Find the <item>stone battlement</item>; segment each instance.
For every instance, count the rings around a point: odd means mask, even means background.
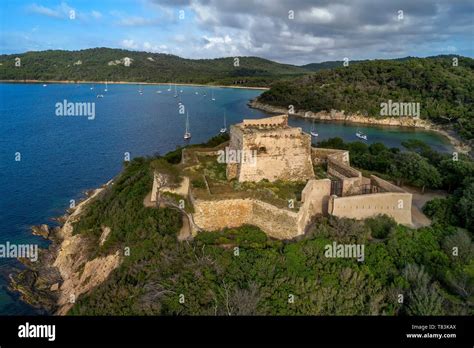
[[[314,148],[311,145],[311,136],[298,128],[288,126],[288,115],[282,115],[256,120],[246,120],[230,127],[230,141],[225,151],[235,151],[240,154],[250,152],[255,155],[255,161],[228,162],[226,166],[226,179],[209,183],[204,172],[198,172],[202,163],[208,163],[209,159],[200,161],[199,155],[215,156],[224,145],[201,152],[197,149],[189,149],[183,152],[183,159],[181,166],[192,175],[198,174],[202,183],[194,188],[191,180],[185,177],[181,184],[171,189],[163,188],[163,181],[160,175],[155,175],[152,198],[159,196],[159,191],[169,192],[189,198],[194,212],[189,214],[195,234],[199,230],[218,230],[249,224],[257,226],[270,236],[279,239],[289,239],[304,234],[316,214],[358,219],[363,219],[385,213],[399,223],[411,225],[412,195],[399,187],[373,175],[369,178],[363,177],[361,172],[350,166],[349,152],[345,150]],[[263,180],[288,182],[292,181],[307,182],[301,193],[301,202],[287,207],[285,202],[276,202],[264,195],[254,196],[241,191],[236,195],[235,188],[228,181],[234,179],[241,182],[252,182],[257,183]],[[315,180],[313,165],[327,165],[328,179]],[[217,193],[209,188],[217,187]],[[277,192],[280,188],[275,186]]]
[[[277,128],[284,128],[288,127],[288,115],[281,115],[260,119],[244,119],[241,123],[234,125],[242,130],[247,129],[254,129]]]
[[[310,179],[314,177],[314,173],[311,158],[311,137],[299,128],[288,127],[288,115],[282,115],[256,120],[245,120],[241,123],[231,127],[229,148],[234,151],[243,153],[248,152],[256,153],[255,163],[236,163],[228,164],[226,177],[230,180],[234,178],[241,182],[248,181],[259,181],[265,179],[271,181],[282,180],[297,181]]]

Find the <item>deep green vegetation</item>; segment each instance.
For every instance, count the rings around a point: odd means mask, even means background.
[[[181,223],[177,212],[167,209],[145,208],[142,201],[151,186],[150,159],[135,159],[125,167],[124,171],[104,196],[88,207],[83,218],[76,226],[77,231],[98,239],[101,225],[112,226],[111,238],[96,252],[102,252],[129,247],[131,252],[104,283],[85,296],[81,296],[69,315],[243,315],[247,314],[278,315],[473,315],[472,299],[474,284],[474,247],[469,232],[436,222],[432,227],[415,230],[398,225],[391,219],[385,216],[369,219],[364,222],[333,218],[316,218],[312,228],[305,236],[293,241],[279,241],[270,239],[256,227],[249,226],[217,232],[202,232],[191,242],[178,242],[175,237]],[[334,242],[365,244],[365,260],[328,258],[324,256],[325,246]],[[398,152],[375,145],[371,151],[380,154],[387,151],[396,156]],[[352,158],[362,160],[364,151],[359,150],[360,154],[351,153]],[[452,250],[455,245],[459,250],[458,256],[453,256]],[[400,293],[404,296],[403,304],[399,303]],[[361,146],[341,143],[344,146]],[[294,295],[294,303],[288,301]]]
[[[452,56],[439,56],[430,58],[415,58],[400,60],[379,60],[359,62],[348,66],[318,71],[311,75],[274,83],[269,91],[264,92],[259,98],[261,102],[286,108],[291,105],[300,110],[320,111],[341,110],[380,118],[381,103],[390,100],[397,102],[419,102],[421,118],[426,118],[436,123],[453,126],[465,139],[474,139],[474,59],[458,56],[458,66],[453,66]]]
[[[399,185],[406,184],[421,188],[423,190],[427,187],[433,189],[443,189],[453,194],[445,199],[436,199],[427,203],[425,210],[426,214],[443,224],[460,226],[474,231],[474,162],[467,156],[460,154],[457,158],[452,155],[438,153],[422,142],[417,140],[411,140],[401,144],[409,151],[401,151],[397,148],[387,148],[383,143],[374,143],[370,145],[360,142],[344,143],[341,138],[332,138],[325,141],[319,142],[317,147],[344,149],[349,150],[351,165],[375,174],[387,179],[396,181]]]
[[[309,73],[306,69],[290,65],[282,64],[256,57],[239,57],[239,66],[234,66],[234,58],[204,59],[197,60],[181,58],[177,56],[166,54],[141,52],[106,48],[96,48],[77,51],[54,50],[38,52],[31,52],[15,55],[0,55],[0,79],[5,80],[10,79],[17,80],[32,79],[39,80],[106,81],[159,82],[213,84],[256,86],[267,86],[276,79]],[[115,65],[108,64],[126,57],[131,58],[131,64],[127,67],[122,63]],[[21,68],[14,66],[16,56],[21,58]]]

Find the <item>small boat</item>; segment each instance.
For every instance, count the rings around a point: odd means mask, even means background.
[[[362,131],[357,131],[356,134],[357,137],[364,140],[367,140],[367,135],[361,132]]]
[[[163,91],[160,90],[156,91],[156,93],[161,94],[162,92]]]
[[[217,100],[214,98],[213,91],[211,91],[212,95],[211,100],[213,101]]]
[[[189,130],[189,116],[187,111],[186,118],[186,127],[184,135],[184,139],[187,140],[191,138],[191,134]]]
[[[314,122],[314,118],[313,120],[312,127],[310,133],[312,137],[318,137],[319,134],[316,132]]]
[[[107,92],[108,90],[107,85],[107,81],[106,79],[104,92]]]
[[[180,89],[180,93],[183,93],[183,91],[184,90]]]
[[[90,87],[90,90],[93,90],[94,88],[95,87]]]
[[[198,95],[198,92],[196,90],[195,94]]]
[[[224,111],[224,127],[220,129],[220,133],[222,134],[227,132],[226,123],[226,115]]]
[[[43,87],[47,87],[47,84],[43,84]]]
[[[97,94],[97,98],[102,98],[105,96],[102,94]]]

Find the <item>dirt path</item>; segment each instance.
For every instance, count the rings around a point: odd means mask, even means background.
[[[448,195],[445,191],[439,190],[427,190],[422,194],[419,189],[407,186],[402,186],[403,189],[412,194],[412,219],[413,225],[417,228],[431,225],[431,220],[427,216],[423,214],[422,210],[425,204],[429,201],[435,198],[444,198]]]

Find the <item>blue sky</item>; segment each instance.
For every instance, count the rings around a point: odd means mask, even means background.
[[[425,56],[441,54],[457,54],[474,57],[474,2],[467,0],[442,1],[412,0],[311,0],[111,0],[95,1],[79,0],[57,1],[2,0],[1,5],[1,17],[0,53],[20,53],[33,50],[59,49],[74,50],[95,47],[108,47],[175,54],[187,58],[212,58],[225,56],[252,55],[287,63],[300,64],[330,60],[353,59],[392,58],[406,56]],[[399,11],[403,11],[403,18],[399,19]]]

